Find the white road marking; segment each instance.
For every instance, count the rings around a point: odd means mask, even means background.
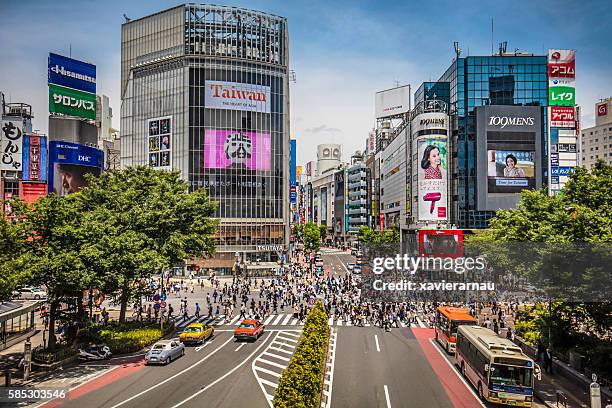
[[[281,324],[283,325],[287,325],[292,318],[292,315],[288,314]]]
[[[377,352],[381,352],[380,351],[379,341],[377,335],[374,335],[376,346]]]
[[[427,327],[421,320],[417,315],[416,319],[418,324],[420,328],[427,328]]]
[[[297,338],[298,340],[301,335],[302,334],[296,334],[290,332],[282,333],[285,335],[291,336],[296,338],[296,340]]]
[[[269,332],[285,332],[289,331],[294,332],[302,332],[302,330],[300,329],[267,329],[264,331]],[[236,330],[232,329],[215,329],[215,332],[233,332]]]
[[[273,315],[271,315],[266,318],[266,319],[263,323],[264,325],[268,325],[273,320],[275,316]]]
[[[296,345],[292,345],[292,344],[277,342],[279,341],[275,341],[271,344],[277,344],[282,347],[296,348]]]
[[[280,378],[282,374],[277,372],[260,367],[256,367],[258,366],[254,367],[255,370],[260,371],[275,377],[278,378]]]
[[[391,406],[389,394],[387,385],[384,385],[385,396],[387,407],[387,408],[391,408]]]
[[[239,351],[240,349],[246,345],[246,343],[242,343],[239,347],[235,349],[235,352]]]
[[[333,316],[329,318],[328,321],[328,325],[331,325],[329,326],[333,325]]]
[[[291,355],[293,354],[293,351],[286,350],[278,347],[272,347],[271,345],[270,349],[274,350]]]
[[[434,340],[435,339],[429,339],[432,345],[438,352],[442,357],[445,362],[449,365],[451,369],[458,377],[472,394],[482,407],[486,408],[486,405],[482,402],[478,396],[472,388],[472,386],[466,382],[462,375],[457,370],[447,359],[442,352],[437,346]]]
[[[171,408],[175,408],[180,406],[196,397],[227,377],[237,370],[243,365],[262,347],[266,344],[266,342],[271,335],[264,339],[258,347],[245,359],[231,370],[213,382],[208,385],[189,397],[175,405]]]
[[[150,387],[127,399],[115,405],[110,408],[116,408],[128,402],[133,400],[146,393],[172,380],[182,374],[192,369],[205,361],[217,352],[227,344],[231,341],[234,341],[233,337],[230,337],[227,341],[198,361],[194,363],[185,369],[162,381]]]
[[[241,323],[240,319],[239,321],[240,315],[238,315],[234,317],[229,323],[231,325],[233,324],[237,326]]]
[[[330,348],[332,351],[332,356],[331,363],[327,363],[330,367],[328,371],[329,373],[329,382],[326,408],[330,408],[332,396],[333,381],[335,364],[335,359],[337,339],[338,332],[330,328],[333,341],[333,343]]]
[[[257,359],[258,361],[263,363],[266,364],[283,369],[284,370],[287,366],[288,365],[281,364],[258,357]]]
[[[104,371],[81,383],[72,388],[69,389],[68,393],[69,393],[78,388],[102,376],[120,367],[119,365],[118,365]],[[56,399],[58,398],[54,398],[46,401],[32,408],[39,408]]]
[[[269,353],[266,351],[262,353],[262,355],[266,355],[277,359],[283,360],[289,362],[290,360],[290,358],[283,356],[270,353]]]
[[[298,339],[289,338],[285,337],[283,337],[279,335],[278,338],[280,340],[284,340],[295,343],[296,342],[298,342]]]
[[[283,316],[284,315],[278,315],[277,319],[272,323],[269,324],[272,325],[279,325],[281,320],[282,320]]]
[[[199,346],[198,346],[194,349],[196,353],[197,352],[198,352],[213,342],[212,338],[211,340],[207,341],[203,344]]]
[[[274,388],[277,388],[278,386],[277,384],[262,378],[260,378],[259,381],[263,384],[267,385]]]

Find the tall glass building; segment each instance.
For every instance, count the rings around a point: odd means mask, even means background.
[[[451,135],[450,139],[452,152],[451,160],[450,191],[452,198],[449,202],[451,222],[462,228],[486,228],[490,218],[494,215],[494,211],[477,211],[477,195],[479,186],[477,182],[476,165],[476,107],[490,105],[535,106],[548,107],[547,57],[516,53],[488,56],[471,56],[456,59],[436,83],[424,82],[415,95],[415,103],[432,98],[435,93],[437,98],[450,103],[451,127]],[[540,171],[543,180],[547,180],[547,153],[546,109],[541,109],[542,159],[535,171]],[[447,100],[446,89],[450,89]]]
[[[289,187],[289,100],[288,69],[289,57],[287,20],[282,17],[240,8],[189,3],[135,20],[127,20],[122,26],[121,73],[121,156],[122,165],[147,165],[160,169],[178,169],[193,189],[205,188],[220,205],[216,215],[221,221],[215,259],[201,261],[200,266],[214,268],[223,273],[229,273],[238,261],[276,261],[288,247]]]

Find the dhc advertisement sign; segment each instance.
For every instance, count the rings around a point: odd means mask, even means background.
[[[49,153],[48,190],[62,196],[77,192],[87,185],[85,178],[85,174],[92,174],[97,177],[102,173],[104,158],[103,151],[95,148],[74,143],[59,141],[51,141],[49,144]]]

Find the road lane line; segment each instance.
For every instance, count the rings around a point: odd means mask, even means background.
[[[246,343],[242,343],[239,347],[235,349],[235,352],[239,351],[240,349],[246,345]]]
[[[295,343],[299,342],[298,341],[298,339],[291,338],[279,336],[278,337],[279,340],[283,340]],[[283,334],[285,333],[280,333]]]
[[[282,348],[276,347],[272,347],[272,346],[268,348],[270,349],[285,353],[286,354],[292,355],[293,353],[293,351],[286,350]]]
[[[245,359],[231,370],[213,382],[208,385],[189,397],[170,408],[176,408],[191,400],[226,378],[230,375],[237,370],[249,360],[253,355],[259,351],[259,349],[265,345],[267,340],[271,337],[271,333],[270,335],[266,337],[256,349]]]
[[[333,339],[333,349],[330,347],[332,355],[331,362],[327,364],[331,367],[328,369],[329,375],[328,398],[327,398],[326,408],[330,408],[332,398],[333,382],[335,363],[335,356],[337,348],[337,340],[338,332],[331,328],[331,335]]]
[[[282,334],[286,335],[296,337],[297,340],[301,335],[299,334],[295,334],[290,332],[286,332]]]
[[[384,385],[385,396],[387,407],[387,408],[391,408],[391,406],[389,394],[387,385]]]
[[[267,380],[263,378],[260,378],[259,381],[263,384],[267,385],[274,388],[277,388],[278,386],[277,384]]]
[[[376,346],[377,352],[381,352],[380,351],[379,341],[377,335],[374,335]]]
[[[269,356],[271,357],[289,362],[290,360],[290,358],[283,356],[275,354],[269,353],[266,351],[261,354],[263,355]]]
[[[111,407],[112,408],[116,408],[123,405],[154,389],[172,380],[182,374],[194,368],[205,361],[217,352],[227,344],[231,341],[234,341],[233,337],[231,337],[216,349],[201,359],[185,369],[162,381],[150,387],[127,399]]]
[[[281,373],[280,373],[270,370],[260,367],[256,367],[258,366],[254,367],[255,370],[260,371],[275,377],[278,378],[282,377],[281,376]]]
[[[482,402],[480,398],[472,388],[472,387],[463,377],[451,363],[447,359],[437,345],[434,339],[428,339],[432,345],[441,356],[445,362],[449,365],[451,369],[458,377],[463,383],[475,398],[479,402],[482,407],[486,408],[486,405]]]
[[[273,399],[273,395],[268,394],[265,388],[264,387],[263,383],[259,382],[260,377],[256,374],[256,369],[260,369],[260,367],[257,367],[256,364],[258,361],[259,356],[258,358],[254,359],[251,365],[252,370],[256,380],[257,380],[258,384],[262,391],[270,408],[274,408],[272,403]],[[276,337],[280,336],[280,332],[278,333],[277,333],[273,340],[270,344],[274,344],[276,341]]]
[[[416,319],[420,328],[427,328],[427,327],[421,320],[417,315]]]

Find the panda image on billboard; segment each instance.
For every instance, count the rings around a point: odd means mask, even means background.
[[[236,133],[232,134],[229,134],[226,139],[224,145],[224,149],[227,159],[231,161],[231,168],[246,168],[246,162],[250,160],[252,156],[252,143],[249,137],[241,133]]]

